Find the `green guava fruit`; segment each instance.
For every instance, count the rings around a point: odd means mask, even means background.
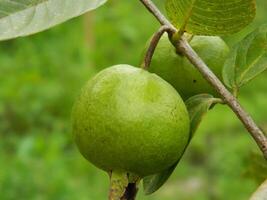
[[[115,65],[100,72],[87,83],[82,90],[80,95],[74,105],[72,115],[73,132],[75,141],[82,155],[89,161],[99,168],[108,172],[117,171],[135,175],[141,178],[161,171],[171,166],[180,158],[189,138],[189,116],[185,104],[175,89],[168,83],[158,76],[142,69],[127,65]]]
[[[218,96],[217,92],[210,85],[202,76],[198,70],[190,63],[186,57],[181,55],[177,53],[175,49],[169,40],[168,35],[164,34],[159,43],[156,49],[150,66],[148,71],[155,73],[171,84],[179,93],[184,100],[185,100],[192,96],[203,93],[208,93],[213,95]],[[190,44],[197,53],[204,61],[215,74],[218,78],[222,80],[222,68],[229,51],[227,44],[219,37],[211,36],[196,36],[191,40]]]

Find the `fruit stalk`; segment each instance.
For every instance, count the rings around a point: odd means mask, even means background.
[[[229,92],[224,85],[209,68],[206,64],[197,54],[182,36],[177,42],[175,46],[177,50],[187,57],[190,62],[197,68],[202,75],[216,90],[222,97],[225,102],[234,112],[243,124],[244,126],[251,135],[259,147],[267,161],[267,138],[261,129],[257,125],[247,112],[242,108],[236,97]],[[154,3],[150,0],[139,0],[148,10],[150,12],[155,16],[162,26],[168,26],[169,33],[174,34],[178,31],[170,22],[161,12]]]
[[[146,54],[142,63],[141,66],[144,70],[148,70],[149,67],[154,53],[158,43],[160,39],[165,32],[172,33],[172,28],[171,30],[169,26],[164,25],[162,26],[161,26],[157,32],[153,35],[151,40],[150,43],[148,50],[147,49]]]
[[[136,195],[138,190],[137,188],[137,181],[135,180],[136,182],[131,182],[129,175],[126,173],[116,171],[112,171],[110,174],[110,185],[109,196],[109,200],[135,200]]]
[[[136,195],[138,191],[136,184],[137,183],[129,183],[123,196],[121,199],[122,200],[135,200]]]
[[[110,183],[109,200],[120,200],[123,196],[126,190],[126,188],[128,184],[128,178],[126,173],[113,171],[111,172]]]

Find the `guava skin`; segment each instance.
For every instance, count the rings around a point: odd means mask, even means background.
[[[189,137],[189,116],[185,104],[174,88],[168,83],[158,76],[150,73],[142,69],[133,67],[129,65],[116,65],[101,71],[86,84],[74,105],[72,114],[73,132],[75,141],[82,155],[97,167],[109,172],[114,170],[128,172],[142,177],[159,172],[169,167],[178,160],[187,144]]]
[[[179,93],[182,97],[185,100],[192,96],[203,93],[208,93],[213,95],[218,96],[217,92],[210,85],[202,76],[198,70],[189,62],[187,58],[181,55],[177,54],[175,49],[169,40],[168,35],[164,34],[159,43],[153,57],[149,70],[150,72],[155,73],[171,84]],[[225,42],[219,37],[207,36],[195,36],[190,43],[191,46],[204,61],[215,74],[218,78],[222,80],[222,68],[226,58],[229,52],[229,48]]]

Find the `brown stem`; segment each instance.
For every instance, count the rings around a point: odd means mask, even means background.
[[[141,68],[145,69],[143,70],[148,70],[149,67],[154,53],[157,46],[160,40],[160,39],[165,32],[171,33],[172,29],[171,30],[169,26],[164,25],[162,26],[161,26],[159,30],[153,35],[149,46],[147,50],[142,64],[141,63]]]
[[[241,121],[245,127],[254,139],[263,153],[266,159],[267,159],[267,139],[263,132],[249,115],[241,106],[236,97],[233,96],[226,88],[223,84],[214,74],[192,48],[186,40],[182,39],[181,39],[177,46],[177,47],[188,59],[201,73],[206,80],[211,84],[222,97],[224,101],[225,101],[238,117]]]
[[[267,159],[267,138],[263,132],[249,115],[241,106],[238,101],[226,88],[223,84],[214,74],[205,63],[197,54],[192,48],[186,40],[182,37],[178,42],[176,46],[179,52],[182,52],[189,60],[199,71],[202,75],[216,90],[222,97],[224,101],[225,101],[238,117],[248,131],[251,135],[261,150],[265,158]],[[151,13],[156,17],[159,22],[163,25],[169,26],[172,31],[172,33],[176,33],[178,31],[168,20],[160,11],[154,4],[151,0],[140,0]]]

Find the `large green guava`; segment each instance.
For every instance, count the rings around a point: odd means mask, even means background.
[[[142,69],[133,67],[128,65],[116,65],[101,71],[86,84],[74,105],[72,115],[74,139],[82,155],[88,160],[96,166],[108,172],[115,171],[125,172],[141,177],[159,172],[171,166],[178,160],[187,144],[189,137],[189,116],[185,104],[174,88],[168,83],[158,76],[150,73]]]
[[[209,83],[205,80],[197,69],[190,63],[186,57],[181,55],[177,53],[175,49],[169,40],[168,35],[164,34],[159,43],[156,49],[150,66],[148,71],[155,73],[167,81],[177,90],[184,100],[192,96],[203,93],[208,93],[213,95],[218,96],[216,92]],[[222,80],[222,68],[229,51],[227,44],[219,37],[211,36],[195,36],[190,43],[191,46],[217,76]]]

